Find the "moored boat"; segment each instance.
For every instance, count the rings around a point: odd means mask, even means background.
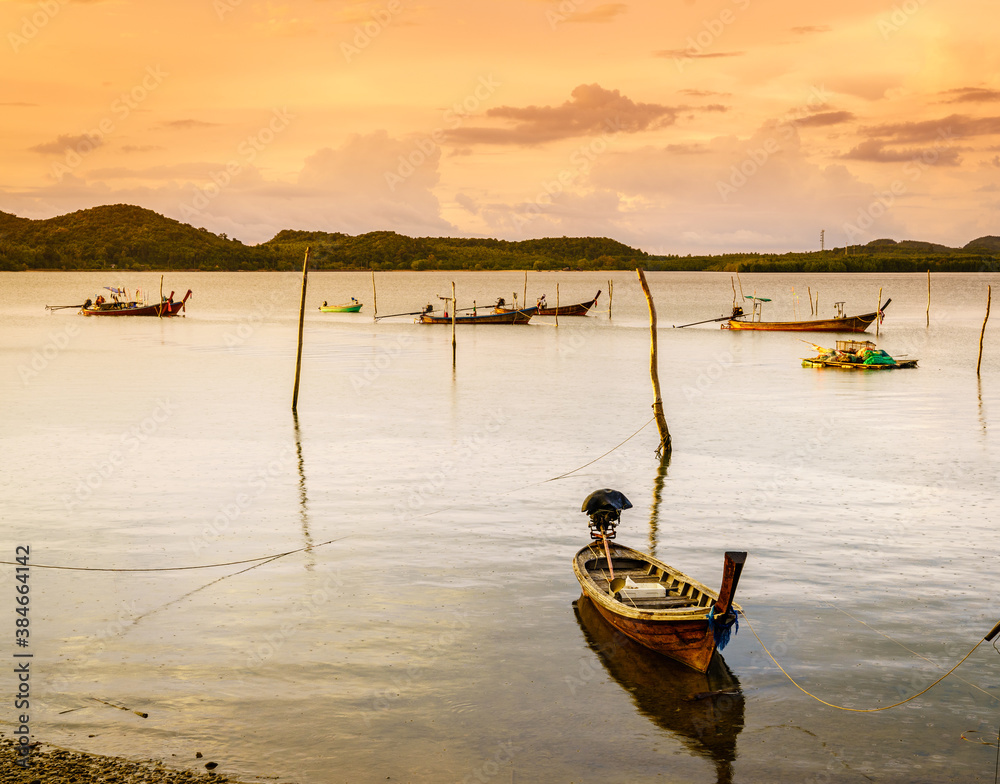
[[[181,311],[186,309],[186,302],[193,292],[189,289],[182,300],[176,302],[173,298],[173,291],[159,302],[152,303],[128,299],[123,290],[108,288],[114,292],[114,297],[109,301],[102,296],[98,296],[94,302],[88,299],[81,308],[80,313],[86,316],[132,316],[165,317],[175,316]]]
[[[328,305],[325,300],[323,304],[319,309],[321,312],[332,313],[337,312],[348,313],[359,312],[362,306],[362,304],[352,297],[350,303],[335,305]]]
[[[504,311],[478,314],[479,313],[455,315],[454,320],[456,324],[527,324],[532,316],[536,314],[537,308],[532,307],[519,310]],[[430,324],[452,324],[452,318],[451,314],[435,315],[430,312],[424,312],[416,319],[417,323]]]
[[[884,317],[884,311],[891,301],[889,298],[878,311],[855,316],[846,316],[841,313],[833,318],[803,321],[770,322],[732,318],[720,326],[724,329],[770,331],[809,331],[862,333],[878,318]],[[842,302],[837,305],[842,308]]]
[[[618,491],[603,490],[590,495],[583,507],[590,516],[591,543],[577,552],[573,562],[573,569],[585,596],[593,602],[598,612],[620,632],[640,644],[701,672],[706,672],[716,651],[725,646],[741,609],[733,600],[747,553],[726,551],[721,589],[717,592],[648,554],[611,542],[622,509],[632,506]]]
[[[602,290],[599,290],[592,300],[581,303],[548,307],[544,294],[537,302],[535,315],[542,316],[586,316],[588,312],[596,303]],[[514,309],[498,305],[496,309],[499,312],[506,312]]]

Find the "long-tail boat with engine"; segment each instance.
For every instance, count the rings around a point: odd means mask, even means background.
[[[646,553],[612,542],[622,510],[632,505],[619,490],[603,489],[592,493],[584,502],[582,510],[589,515],[590,544],[578,551],[573,561],[573,568],[584,594],[611,625],[636,642],[701,672],[706,672],[716,651],[728,644],[730,632],[738,629],[738,615],[741,609],[733,599],[746,558],[746,552],[725,552],[722,586],[716,591]]]

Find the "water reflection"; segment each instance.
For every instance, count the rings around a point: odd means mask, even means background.
[[[309,529],[308,510],[308,500],[305,475],[304,461],[299,423],[297,413],[293,411],[292,415],[293,419],[298,471],[299,475],[299,496],[300,518],[304,545],[307,554],[306,567],[307,571],[311,571],[315,565],[312,551],[313,543]]]
[[[582,597],[574,602],[575,613],[588,645],[597,655],[608,672],[632,697],[639,712],[682,742],[692,753],[712,761],[716,769],[718,784],[730,784],[733,780],[733,764],[737,756],[736,738],[744,726],[744,699],[739,682],[717,652],[706,674],[699,673],[639,645],[616,630],[604,620],[589,599]]]
[[[650,517],[649,548],[649,554],[656,558],[656,552],[659,516],[659,509],[662,498],[664,483],[667,475],[671,457],[671,453],[669,451],[661,460],[654,483],[653,494]]]
[[[987,427],[986,419],[984,413],[981,377],[977,376],[977,387],[978,409],[980,426],[984,436],[986,435]]]

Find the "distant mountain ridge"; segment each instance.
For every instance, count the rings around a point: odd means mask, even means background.
[[[121,204],[100,206],[38,221],[0,212],[0,270],[51,269],[116,269],[292,270],[301,268],[306,246],[310,248],[311,269],[471,269],[602,269],[699,270],[810,272],[815,271],[979,271],[1000,269],[1000,236],[983,236],[958,249],[914,240],[877,239],[864,246],[787,254],[734,253],[711,256],[654,256],[606,237],[566,237],[511,241],[488,238],[413,238],[390,231],[376,231],[354,236],[337,232],[282,230],[267,242],[254,246],[180,222],[138,206]]]

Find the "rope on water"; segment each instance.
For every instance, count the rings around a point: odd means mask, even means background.
[[[348,537],[339,538],[289,551],[255,558],[226,562],[188,566],[170,567],[126,568],[86,567],[39,564],[31,562],[30,566],[34,569],[48,569],[103,572],[160,572],[203,569],[270,561],[307,550],[324,546],[341,540]],[[23,565],[16,562],[0,561],[0,564],[19,566]]]
[[[535,484],[541,484],[562,479],[583,469],[602,459],[618,449],[626,443],[636,436],[650,424],[655,421],[655,416],[644,424],[635,432],[615,447],[591,461],[577,468],[570,471]],[[529,484],[527,487],[534,486]]]
[[[915,656],[924,660],[940,669],[940,665],[925,656],[903,644],[897,640],[873,627],[861,619],[856,617],[845,610],[834,605],[830,604],[829,606],[841,612],[857,622],[863,625],[894,643]],[[985,695],[995,700],[1000,700],[1000,698],[994,695],[970,681],[960,677],[956,676],[961,681],[967,685],[979,691]]]
[[[897,707],[909,702],[924,694],[944,680],[962,665],[985,640],[981,638],[972,649],[956,664],[947,672],[924,689],[905,699],[890,705],[874,708],[859,709],[838,705],[828,702],[813,694],[801,686],[777,661],[757,634],[750,620],[744,611],[743,616],[747,624],[766,654],[793,685],[808,696],[829,707],[850,712],[867,713],[879,712]]]
[[[621,447],[641,432],[653,422],[655,421],[655,417],[649,420],[636,431],[620,443],[608,451],[585,464],[563,474],[506,491],[494,494],[491,498],[504,496],[546,483],[564,478],[584,469],[604,458]],[[416,517],[422,518],[430,516],[461,507],[453,505],[421,514]]]

